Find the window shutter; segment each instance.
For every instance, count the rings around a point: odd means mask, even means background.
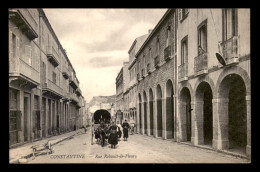
[[[20,56],[19,51],[20,53],[19,49],[20,51],[20,41],[19,37],[16,36],[16,58],[19,58]]]
[[[32,64],[31,59],[31,47],[27,45],[25,45],[25,54],[27,63],[30,65]]]
[[[13,57],[13,50],[12,37],[12,33],[13,32],[9,31],[9,59]]]
[[[182,9],[180,7],[178,15],[179,22],[182,18]]]
[[[22,115],[21,111],[16,111],[17,115],[17,129],[18,131],[22,131],[21,122]]]

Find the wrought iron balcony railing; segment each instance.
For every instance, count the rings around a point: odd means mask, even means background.
[[[205,74],[203,73],[208,73],[208,55],[205,51],[205,53],[201,54],[194,58],[194,71],[196,75]]]
[[[59,65],[58,56],[59,58],[58,54],[54,48],[55,47],[49,46],[48,45],[47,52],[47,57],[50,62],[56,67]]]
[[[220,43],[221,50],[224,58],[226,62],[226,64],[235,63],[236,63],[240,60],[238,59],[239,55],[239,36],[234,36],[229,39]]]

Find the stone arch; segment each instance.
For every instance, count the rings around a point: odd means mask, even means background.
[[[195,100],[194,99],[194,92],[191,85],[187,80],[186,82],[182,83],[180,87],[179,88],[179,92],[178,93],[179,97],[180,97],[182,89],[186,87],[189,91],[191,96],[191,101]]]
[[[212,145],[213,133],[213,113],[212,102],[213,96],[212,85],[210,85],[207,81],[203,80],[197,85],[196,86],[194,98],[195,99],[194,104],[194,118],[196,118],[192,121],[194,122],[193,129],[194,136],[192,139],[193,144],[197,145],[199,144],[203,144]]]
[[[187,87],[182,87],[181,91],[180,89],[179,104],[179,117],[180,137],[181,141],[191,141],[192,133],[191,128],[191,116],[192,118],[191,113],[192,109],[191,108],[191,98],[192,100],[190,89]]]
[[[168,79],[165,85],[165,91],[166,89],[165,98],[166,118],[166,137],[167,139],[174,138],[174,122],[175,124],[174,117],[174,99],[173,97],[174,93],[174,89],[172,81],[169,79]]]
[[[162,89],[159,83],[156,87],[156,93],[157,109],[157,135],[158,137],[162,137],[162,99],[163,97],[162,93]]]
[[[225,77],[231,74],[236,74],[240,76],[243,80],[245,84],[246,88],[246,95],[250,95],[251,93],[251,84],[250,86],[251,81],[249,76],[247,72],[248,71],[246,71],[240,67],[236,66],[232,66],[232,67],[224,69],[219,76],[216,84],[216,93],[219,98],[220,86],[220,85]]]
[[[206,76],[199,77],[196,82],[194,86],[194,91],[196,92],[197,89],[199,85],[203,82],[204,82],[208,83],[211,88],[213,96],[214,99],[216,96],[216,89],[215,85],[213,81],[210,77],[209,75],[204,75]]]
[[[247,121],[251,119],[250,104],[250,78],[245,70],[237,66],[233,66],[224,70],[223,70],[219,77],[216,85],[217,91],[217,100],[215,101],[216,107],[216,115],[218,118],[218,125],[214,126],[214,128],[217,128],[221,133],[216,133],[222,137],[216,142],[222,144],[216,144],[216,147],[222,149],[230,149],[235,150],[237,149],[246,151],[246,148],[251,145],[251,135],[250,137],[251,129],[251,123]]]
[[[153,135],[154,134],[153,129],[154,129],[153,122],[154,122],[153,117],[154,112],[153,114],[154,109],[153,111],[154,103],[154,97],[152,88],[150,88],[149,91],[149,110],[150,124],[150,135]]]

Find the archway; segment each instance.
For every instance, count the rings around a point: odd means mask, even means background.
[[[144,115],[144,134],[147,134],[147,100],[146,93],[144,90],[143,95],[143,101]]]
[[[241,153],[246,153],[247,137],[247,106],[245,96],[246,98],[246,88],[245,83],[242,77],[237,74],[228,74],[222,81],[219,88],[219,96],[223,99],[228,99],[227,103],[226,104],[226,111],[228,115],[228,122],[226,122],[228,125],[228,129],[227,133],[229,142],[229,149],[231,149],[234,151]]]
[[[213,133],[213,118],[212,103],[213,93],[212,95],[212,90],[210,86],[207,82],[202,82],[198,85],[195,96],[196,100],[195,112],[197,127],[196,133],[197,131],[198,133],[198,137],[200,138],[197,138],[200,145],[201,144],[212,145]]]
[[[162,137],[162,94],[161,87],[159,84],[156,89],[157,105],[157,135],[158,137]]]
[[[149,108],[150,112],[149,110],[150,114],[150,135],[153,135],[153,93],[151,87],[149,90]]]
[[[181,104],[180,109],[181,127],[182,137],[182,141],[191,141],[191,110],[192,112],[191,105],[191,97],[189,89],[186,87],[185,87],[181,90],[180,95],[180,102]]]
[[[138,96],[139,100],[139,130],[140,128],[139,133],[141,133],[142,129],[142,117],[141,119],[142,115],[142,101],[140,93]]]
[[[167,139],[174,138],[174,108],[173,93],[174,95],[173,90],[173,85],[171,81],[172,80],[168,80],[166,84],[166,133],[167,131],[166,137]]]
[[[111,117],[111,115],[107,110],[103,109],[98,109],[100,110],[96,110],[94,113],[93,118],[95,124],[98,123],[100,123],[102,121],[106,123],[110,123]]]

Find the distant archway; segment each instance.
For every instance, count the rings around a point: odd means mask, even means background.
[[[100,123],[102,121],[106,123],[110,123],[111,117],[111,115],[107,110],[103,109],[98,109],[100,110],[96,110],[94,113],[93,118],[95,124],[98,123]]]

